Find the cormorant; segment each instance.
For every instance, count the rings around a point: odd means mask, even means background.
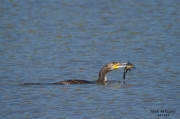
[[[107,80],[106,74],[110,71],[120,68],[126,67],[127,65],[127,63],[113,62],[109,62],[111,63],[108,63],[104,66],[102,68],[99,73],[99,77],[97,81],[93,82],[92,81],[80,80],[75,80],[77,79],[73,80],[67,80],[54,83],[53,84],[65,85],[74,84],[87,84],[96,83],[103,84],[108,81]]]

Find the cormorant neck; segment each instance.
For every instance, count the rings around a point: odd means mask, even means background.
[[[97,82],[102,83],[106,82],[107,80],[106,74],[110,71],[111,71],[106,65],[100,70],[99,75],[99,77],[97,81]]]

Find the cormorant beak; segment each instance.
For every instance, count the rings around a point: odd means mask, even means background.
[[[122,68],[126,67],[127,63],[117,63],[112,67],[115,69]]]

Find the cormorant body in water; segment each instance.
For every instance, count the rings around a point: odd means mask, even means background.
[[[108,63],[104,66],[102,68],[99,73],[99,77],[97,81],[93,82],[84,80],[75,80],[77,79],[73,80],[67,80],[59,82],[53,83],[54,84],[62,85],[77,84],[87,84],[96,83],[103,84],[107,82],[107,79],[106,74],[111,71],[116,69],[126,67],[126,64],[128,63],[113,62],[109,62],[111,63]]]

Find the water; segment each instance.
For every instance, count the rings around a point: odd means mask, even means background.
[[[45,0],[28,0],[24,1],[16,0],[2,0],[0,7],[1,14],[0,15],[0,45],[1,43],[0,52],[0,88],[0,118],[6,119],[33,118],[78,118],[137,118],[171,118],[178,119],[180,112],[179,94],[180,80],[179,72],[180,48],[180,24],[180,4],[179,0],[169,1],[170,0],[160,1],[151,0],[147,1],[134,1],[130,0],[112,1],[83,1],[55,0],[51,1]],[[137,68],[126,74],[126,84],[122,84],[123,69],[110,72],[107,76],[109,81],[106,85],[93,84],[60,86],[61,85],[23,85],[23,83],[52,83],[68,79],[80,79],[93,81],[97,80],[99,71],[107,62],[116,61],[127,62],[129,59]],[[170,116],[158,116],[159,113],[151,113],[155,110],[172,110],[176,113],[168,113]]]

